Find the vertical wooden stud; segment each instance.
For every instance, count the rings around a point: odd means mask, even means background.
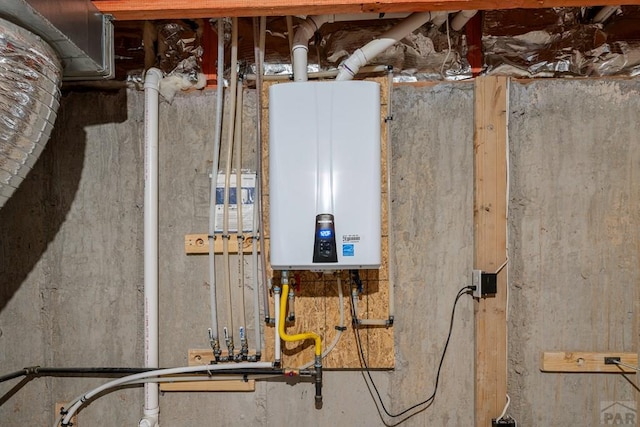
[[[509,78],[500,76],[488,76],[476,79],[475,88],[474,178],[475,182],[474,201],[474,268],[489,272],[495,272],[505,262],[507,255],[507,141]],[[498,276],[497,294],[493,297],[483,298],[475,304],[475,427],[490,427],[492,418],[499,416],[505,404],[507,388],[507,365],[506,340],[507,332],[506,311],[507,295],[506,266]]]

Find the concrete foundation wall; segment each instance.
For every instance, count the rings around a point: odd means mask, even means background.
[[[511,88],[510,141],[510,255],[509,390],[513,403],[513,414],[523,426],[574,425],[599,426],[602,408],[615,401],[636,403],[635,375],[557,374],[539,372],[540,352],[545,351],[617,351],[634,352],[638,350],[638,305],[640,221],[640,187],[637,182],[640,169],[640,81],[600,80],[596,81],[537,81],[525,84],[513,84]]]
[[[575,424],[576,418],[597,426],[600,400],[635,400],[634,390],[621,376],[540,374],[539,357],[542,350],[637,350],[638,194],[634,181],[640,155],[638,148],[638,84],[634,81],[540,81],[528,85],[512,84],[510,126],[511,145],[509,383],[513,414],[522,426]],[[139,91],[108,92],[67,93],[51,140],[32,173],[0,213],[0,375],[27,366],[142,366],[142,325],[143,97]],[[400,86],[393,92],[391,210],[396,299],[396,371],[371,373],[389,410],[395,413],[431,395],[456,291],[469,283],[473,260],[473,83],[420,87]],[[188,348],[206,348],[210,315],[207,257],[184,255],[184,234],[207,232],[207,205],[213,141],[215,93],[210,91],[177,96],[171,105],[161,104],[160,254],[161,366],[186,365]],[[162,424],[171,426],[246,425],[370,426],[383,424],[360,372],[326,372],[324,410],[313,410],[313,387],[309,384],[290,385],[282,382],[258,382],[256,393],[166,393],[161,398]],[[451,342],[442,370],[436,402],[402,425],[473,426],[473,301],[465,296],[458,305]],[[42,378],[26,383],[15,380],[0,384],[0,425],[51,425],[55,401],[69,400],[105,381],[101,379]],[[78,426],[136,425],[144,406],[140,388],[119,391],[96,400],[80,413]],[[245,167],[254,168],[252,146],[255,136],[255,93],[248,91],[245,98]]]

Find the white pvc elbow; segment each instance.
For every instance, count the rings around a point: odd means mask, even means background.
[[[144,78],[144,89],[152,89],[158,91],[159,89],[160,80],[164,77],[162,71],[157,68],[151,68],[146,71]]]
[[[139,423],[138,427],[156,427],[160,424],[159,423],[158,415],[147,415],[139,421]]]
[[[293,39],[292,54],[294,81],[299,82],[303,82],[308,80],[308,73],[307,69],[308,61],[308,44],[309,40],[314,34],[324,23],[331,22],[333,15],[319,15],[317,16],[310,16],[301,24],[295,34]]]
[[[356,50],[351,56],[341,64],[336,80],[341,81],[346,80],[350,80],[359,72],[360,68],[364,66],[375,57],[423,25],[427,22],[432,21],[434,25],[439,26],[448,18],[448,12],[423,12],[421,13],[414,13],[408,17],[399,24],[383,34],[378,38],[370,42],[361,48]]]

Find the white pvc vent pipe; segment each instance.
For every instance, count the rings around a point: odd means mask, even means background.
[[[55,51],[39,37],[24,29],[0,18],[0,208],[4,205],[32,168],[48,140],[55,121],[60,98],[61,66]]]
[[[319,28],[326,23],[331,21],[333,15],[319,15],[317,16],[310,16],[302,23],[294,35],[292,53],[294,81],[307,81],[308,49],[308,41]]]
[[[292,55],[293,67],[294,81],[308,81],[308,43],[311,37],[326,23],[362,20],[391,19],[403,18],[410,15],[406,13],[384,14],[361,13],[363,14],[333,15],[323,15],[309,16],[297,29],[293,39]]]
[[[460,31],[468,21],[476,15],[478,11],[476,10],[463,10],[458,12],[451,21],[451,28],[455,31]]]
[[[364,66],[375,57],[426,23],[430,21],[436,26],[442,25],[448,17],[448,12],[422,12],[420,13],[413,13],[399,24],[383,34],[378,38],[373,40],[357,50],[340,65],[339,72],[336,80],[340,81],[345,80],[350,80],[359,72],[360,68]]]
[[[144,368],[159,368],[159,359],[158,272],[158,169],[159,88],[163,73],[158,68],[151,68],[145,74],[144,80],[145,100],[144,140],[145,150],[144,209],[144,327],[145,336]],[[154,427],[158,426],[159,408],[159,387],[157,383],[146,383],[145,388],[144,416],[138,425],[141,427]]]

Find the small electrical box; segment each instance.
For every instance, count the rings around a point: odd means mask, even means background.
[[[380,86],[377,82],[357,81],[332,81],[328,82],[301,82],[272,85],[269,91],[269,187],[270,263],[274,270],[323,270],[379,268],[381,261],[381,203]]]
[[[473,292],[474,298],[482,298],[495,295],[497,292],[497,273],[488,273],[481,270],[472,270],[472,284],[475,288]]]

